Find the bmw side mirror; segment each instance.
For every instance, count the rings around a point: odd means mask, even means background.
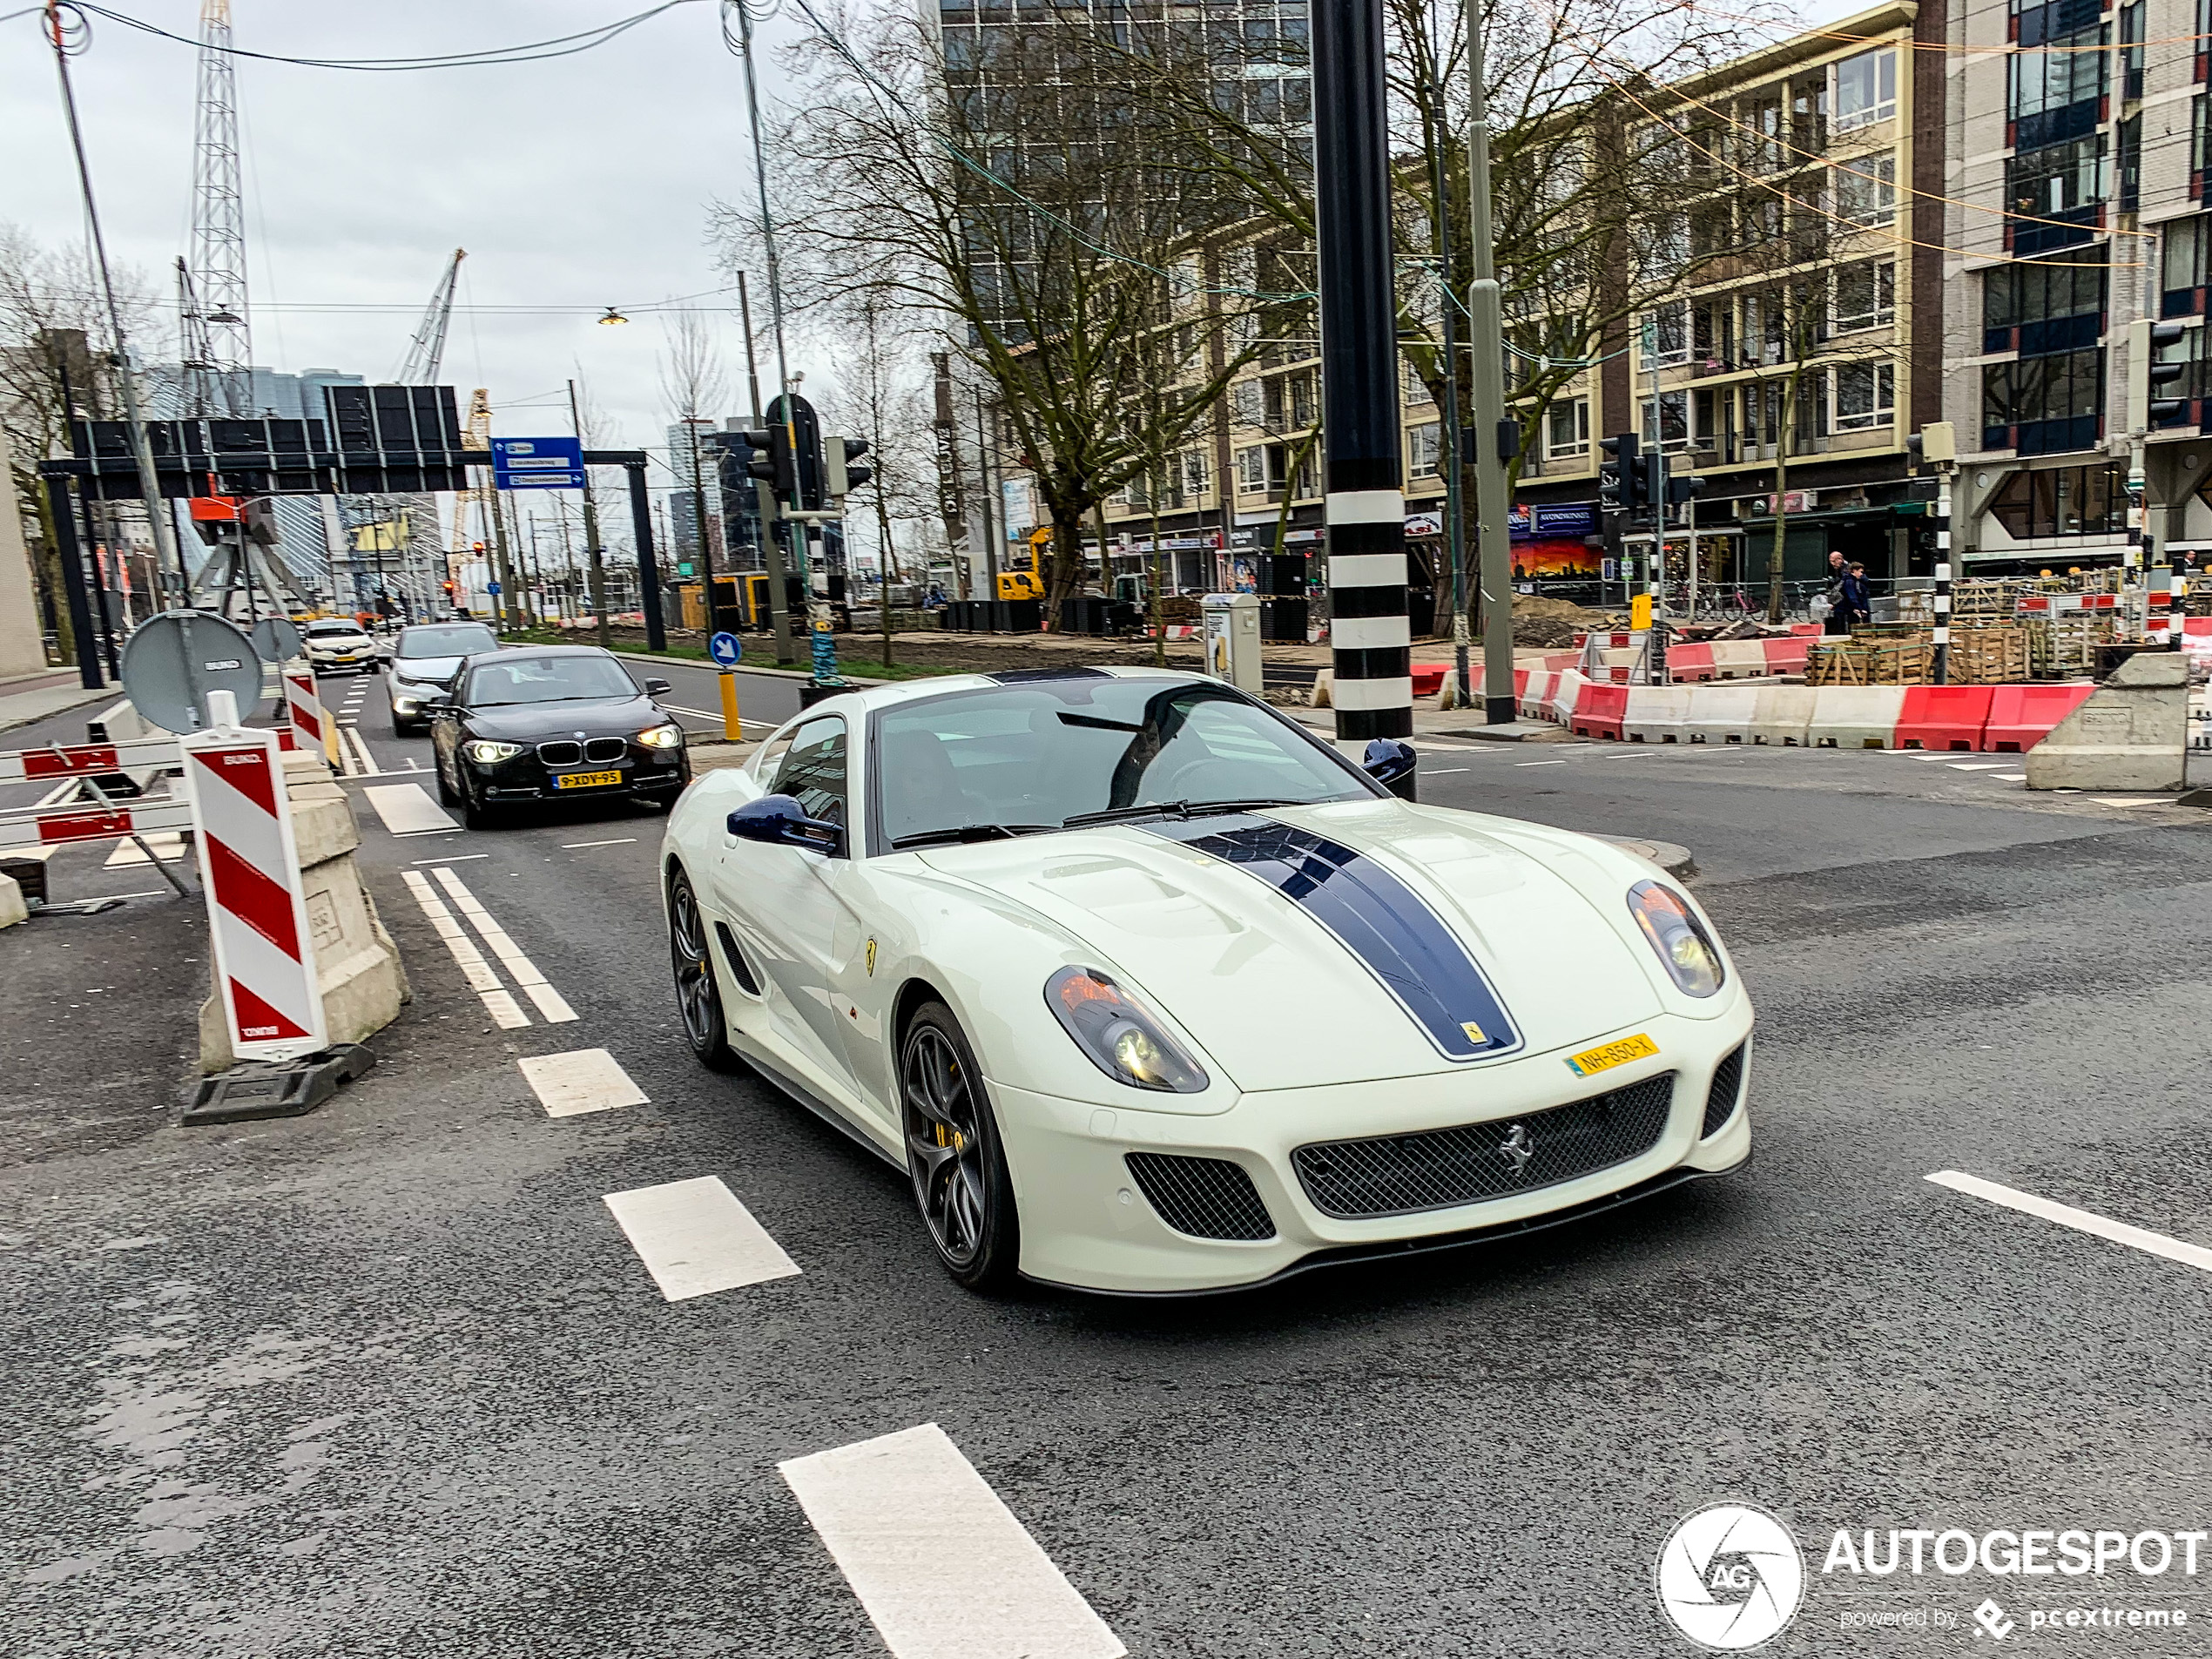
[[[1369,776],[1402,799],[1414,800],[1417,755],[1412,745],[1399,739],[1376,738],[1370,742],[1362,756],[1362,768]]]
[[[644,690],[648,696],[657,696],[670,693],[673,689],[671,682],[665,678],[651,678],[644,681]]]
[[[799,801],[789,795],[768,795],[732,811],[725,820],[726,832],[735,839],[770,845],[791,846],[824,853],[835,853],[842,849],[844,835],[841,825],[809,819]]]

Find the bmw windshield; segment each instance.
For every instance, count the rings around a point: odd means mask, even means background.
[[[1070,676],[957,693],[892,706],[877,716],[875,731],[878,823],[883,844],[891,849],[1150,816],[1371,798],[1376,788],[1333,751],[1241,695],[1213,682]]]
[[[635,698],[641,694],[622,668],[610,658],[592,656],[536,657],[505,654],[471,671],[463,703],[470,707],[489,707],[585,699],[606,700]]]

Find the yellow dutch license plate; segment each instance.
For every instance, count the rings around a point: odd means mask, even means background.
[[[1578,1076],[1588,1076],[1645,1057],[1656,1055],[1660,1051],[1655,1042],[1646,1034],[1640,1034],[1590,1049],[1568,1058],[1566,1062]]]
[[[623,773],[617,770],[605,770],[557,775],[554,780],[556,789],[567,789],[618,785],[623,781]]]

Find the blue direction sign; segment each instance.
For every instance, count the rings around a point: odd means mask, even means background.
[[[581,441],[574,437],[494,439],[491,442],[496,487],[504,489],[582,489],[585,483]]]
[[[715,663],[723,668],[735,668],[741,661],[742,647],[737,637],[726,631],[718,631],[711,637],[709,648],[711,657]]]

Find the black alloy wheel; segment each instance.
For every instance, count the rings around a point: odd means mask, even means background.
[[[464,824],[470,831],[483,831],[494,827],[500,820],[498,813],[481,798],[481,784],[471,786],[456,757],[455,768],[461,778],[460,802]]]
[[[743,1062],[728,1043],[726,1026],[711,961],[706,927],[687,876],[679,871],[671,880],[669,903],[671,954],[679,1008],[688,1046],[698,1062],[710,1069],[724,1073],[740,1069]]]
[[[917,1011],[901,1045],[902,1124],[914,1196],[941,1262],[958,1282],[974,1291],[995,1290],[1013,1279],[1019,1260],[1019,1231],[1015,1199],[997,1131],[971,1050],[949,1008],[933,1001]]]
[[[460,804],[460,797],[448,779],[447,769],[448,762],[446,757],[436,755],[434,751],[434,772],[435,775],[438,797],[442,805],[450,807]]]

